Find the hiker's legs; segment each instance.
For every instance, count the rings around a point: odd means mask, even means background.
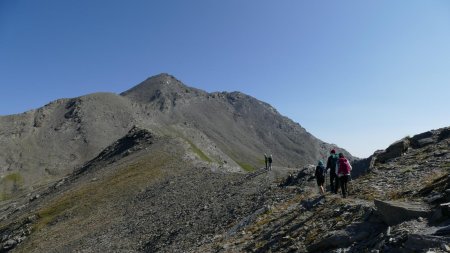
[[[317,180],[317,184],[319,188],[320,193],[323,195],[324,195],[324,189],[323,184],[324,186],[325,178],[323,177],[318,177]]]
[[[266,160],[265,163],[265,169],[268,169],[267,162]]]
[[[345,198],[347,195],[347,188],[348,176],[342,176],[340,179],[342,194],[343,197]]]
[[[333,172],[330,172],[330,191],[332,192],[336,191],[334,189],[334,181],[336,176],[335,175]]]
[[[338,192],[339,187],[340,183],[340,178],[337,176],[335,176],[335,183],[333,191],[336,195]]]

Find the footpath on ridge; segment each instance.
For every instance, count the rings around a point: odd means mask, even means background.
[[[272,186],[279,200],[259,211],[253,217],[249,217],[239,231],[215,236],[215,241],[199,250],[213,250],[217,252],[450,252],[450,129],[446,128],[403,139],[393,144],[385,150],[376,153],[368,159],[369,168],[360,176],[349,183],[349,196],[343,199],[340,194],[332,194],[328,191],[324,197],[320,195],[315,181],[313,167],[290,172],[286,169],[267,171],[267,174],[260,170],[246,177],[268,177],[275,179],[281,175],[283,179]]]

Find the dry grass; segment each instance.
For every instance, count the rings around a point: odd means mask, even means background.
[[[159,152],[156,154],[154,153],[136,163],[123,165],[115,172],[97,181],[85,183],[73,188],[68,192],[63,193],[51,200],[42,208],[35,212],[39,218],[33,226],[33,232],[27,240],[17,248],[18,252],[28,252],[33,248],[43,246],[38,242],[52,238],[57,241],[58,238],[66,243],[70,241],[75,241],[81,238],[87,233],[94,231],[98,228],[112,222],[112,219],[120,217],[116,205],[125,201],[145,187],[155,181],[163,178],[164,172],[163,167],[173,159]],[[81,227],[83,227],[83,230],[76,230]]]
[[[94,209],[98,209],[102,202],[109,201],[122,197],[138,186],[154,180],[162,175],[161,167],[165,163],[165,159],[160,159],[156,164],[154,159],[151,161],[145,161],[129,165],[121,169],[115,174],[98,182],[93,182],[73,190],[52,201],[50,205],[36,212],[40,218],[38,222],[35,226],[35,229],[41,229],[53,221],[62,216],[71,212],[75,213],[79,216],[88,216]]]

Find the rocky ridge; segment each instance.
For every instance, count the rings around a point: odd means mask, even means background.
[[[101,151],[125,135],[133,126],[137,125],[159,135],[185,139],[191,145],[191,156],[198,156],[214,170],[227,171],[250,171],[263,166],[263,153],[272,153],[278,165],[286,167],[297,167],[311,163],[324,156],[333,145],[325,143],[313,136],[298,124],[280,114],[271,106],[252,97],[239,92],[220,92],[208,93],[185,85],[173,76],[166,74],[161,74],[150,78],[120,95],[109,93],[97,93],[70,99],[62,99],[52,102],[41,108],[16,115],[0,117],[0,197],[0,201],[10,200],[58,180],[97,156]]]
[[[392,146],[401,146],[402,151],[395,154],[386,154],[392,152],[393,147],[375,153],[373,165],[365,174],[353,180],[349,185],[350,197],[345,199],[337,195],[329,194],[320,197],[312,177],[313,169],[308,173],[300,173],[289,180],[291,184],[282,183],[286,192],[301,191],[301,193],[285,198],[276,205],[270,207],[268,211],[257,217],[255,222],[243,229],[238,235],[230,237],[224,234],[208,245],[194,252],[352,252],[450,252],[449,226],[450,222],[450,139],[448,133],[450,127],[431,131],[432,135],[428,134],[420,134],[408,139],[406,147],[397,143]],[[421,140],[423,136],[427,136],[426,145],[415,145],[416,140]],[[377,159],[379,154],[383,159]]]

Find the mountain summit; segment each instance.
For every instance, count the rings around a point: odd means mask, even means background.
[[[0,181],[0,252],[286,252],[323,252],[334,251],[365,252],[375,248],[383,252],[419,252],[432,248],[446,248],[448,243],[449,197],[449,127],[403,139],[367,159],[354,163],[353,176],[359,168],[361,175],[350,183],[348,199],[332,193],[319,197],[314,177],[314,165],[318,159],[325,159],[331,148],[337,148],[314,137],[298,124],[280,114],[270,105],[240,92],[206,92],[188,87],[170,75],[163,74],[150,78],[122,94],[98,93],[70,99],[60,99],[36,110],[0,118]],[[264,169],[264,153],[273,155],[273,170]]]
[[[84,249],[111,251],[151,252],[166,249],[167,243],[175,238],[179,241],[171,250],[180,251],[192,246],[193,242],[203,240],[251,213],[277,198],[269,189],[277,179],[294,170],[324,158],[333,145],[322,142],[296,123],[278,113],[272,106],[240,92],[207,92],[187,86],[171,75],[159,74],[118,95],[111,93],[97,93],[70,99],[59,99],[40,108],[16,115],[0,117],[0,200],[2,204],[0,210],[0,251],[45,252],[76,251]],[[264,153],[273,155],[273,170],[269,174],[264,169]],[[45,238],[59,238],[48,245]]]
[[[174,77],[168,74],[163,73],[149,78],[144,81],[136,86],[120,94],[134,101],[142,103],[150,103],[156,100],[162,100],[171,102],[174,105],[177,99],[186,98],[184,99],[191,97],[196,94],[206,94],[205,92],[192,88],[190,88]],[[164,103],[161,104],[162,108],[160,109],[164,109]]]
[[[30,189],[57,180],[96,157],[101,151],[125,135],[136,125],[159,136],[168,136],[182,140],[192,151],[191,156],[215,170],[224,171],[251,171],[264,166],[264,153],[273,154],[275,166],[292,167],[315,164],[318,159],[324,159],[333,145],[325,143],[313,136],[298,124],[280,114],[268,104],[240,92],[218,92],[210,93],[187,86],[173,76],[166,74],[159,74],[148,79],[119,95],[111,93],[97,93],[70,99],[61,99],[50,103],[41,108],[16,115],[0,117],[0,138],[2,142],[0,149],[0,173],[3,178],[15,179],[14,183],[3,184],[0,194],[4,200],[25,192]]]

